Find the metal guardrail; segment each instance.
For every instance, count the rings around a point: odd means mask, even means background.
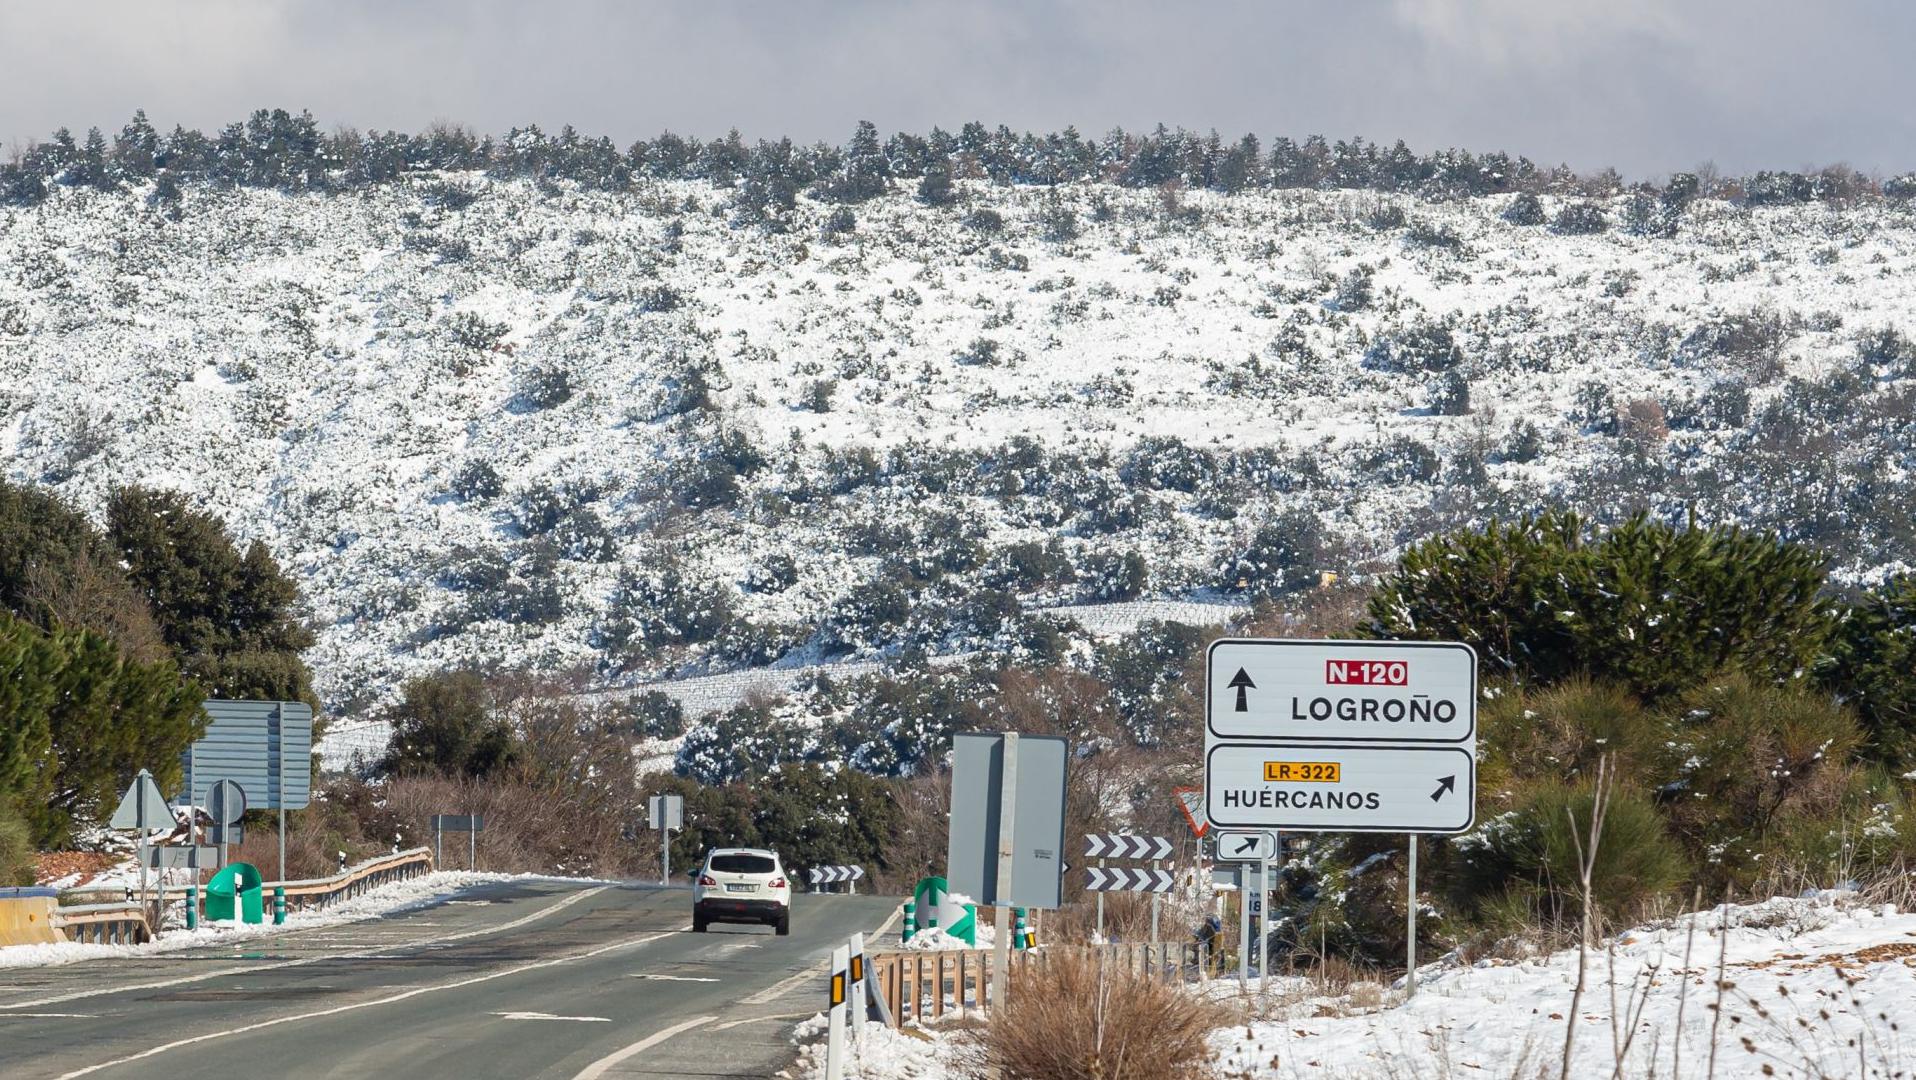
[[[432,849],[421,847],[373,859],[328,878],[281,882],[266,882],[262,887],[270,898],[276,888],[284,888],[289,907],[324,907],[343,899],[349,899],[386,884],[419,876],[433,871]]]
[[[430,848],[417,848],[372,859],[328,878],[263,883],[262,889],[270,903],[276,889],[284,888],[289,910],[320,908],[357,896],[391,882],[406,880],[433,871],[433,860]],[[64,906],[54,909],[53,922],[69,941],[105,944],[130,944],[148,942],[154,937],[144,904],[120,902]],[[91,893],[124,894],[123,886],[110,889],[68,890],[67,896]]]
[[[137,944],[152,941],[153,933],[148,923],[145,905],[137,903],[115,903],[109,904],[80,905],[56,908],[52,914],[53,928],[65,935],[67,941],[100,944]]]

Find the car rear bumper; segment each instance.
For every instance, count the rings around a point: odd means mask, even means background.
[[[704,898],[695,904],[695,915],[710,920],[742,920],[775,922],[788,911],[787,905],[773,899],[716,896]]]

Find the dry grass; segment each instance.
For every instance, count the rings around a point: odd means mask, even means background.
[[[968,1075],[983,1078],[996,1075],[1006,1080],[1196,1080],[1214,1075],[1214,1063],[1206,1042],[1213,1029],[1230,1017],[1180,986],[1129,978],[1107,971],[1092,957],[1059,956],[1048,965],[1014,974],[1007,1003],[995,1011],[990,1024],[964,1046],[962,1065]]]

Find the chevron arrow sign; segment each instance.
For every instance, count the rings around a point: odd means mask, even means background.
[[[1170,870],[1154,869],[1110,868],[1088,867],[1086,871],[1087,876],[1086,887],[1088,891],[1101,892],[1129,891],[1136,892],[1167,892],[1173,887],[1174,875]]]
[[[841,883],[863,879],[864,872],[861,866],[827,866],[811,868],[808,872],[811,885]]]
[[[1169,840],[1162,837],[1125,834],[1090,834],[1085,837],[1086,845],[1085,856],[1093,858],[1151,859],[1169,859],[1172,855],[1172,846]]]

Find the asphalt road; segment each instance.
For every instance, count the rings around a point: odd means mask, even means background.
[[[540,1077],[769,1077],[790,1060],[788,1030],[797,1020],[823,1010],[828,953],[853,931],[877,931],[896,907],[888,897],[797,896],[790,937],[777,938],[766,928],[719,925],[702,935],[689,932],[689,891],[636,885],[590,886],[549,881],[489,884],[438,902],[368,922],[301,931],[230,947],[46,968],[0,970],[0,1077],[223,1077],[276,1078],[400,1076],[410,1080]]]

